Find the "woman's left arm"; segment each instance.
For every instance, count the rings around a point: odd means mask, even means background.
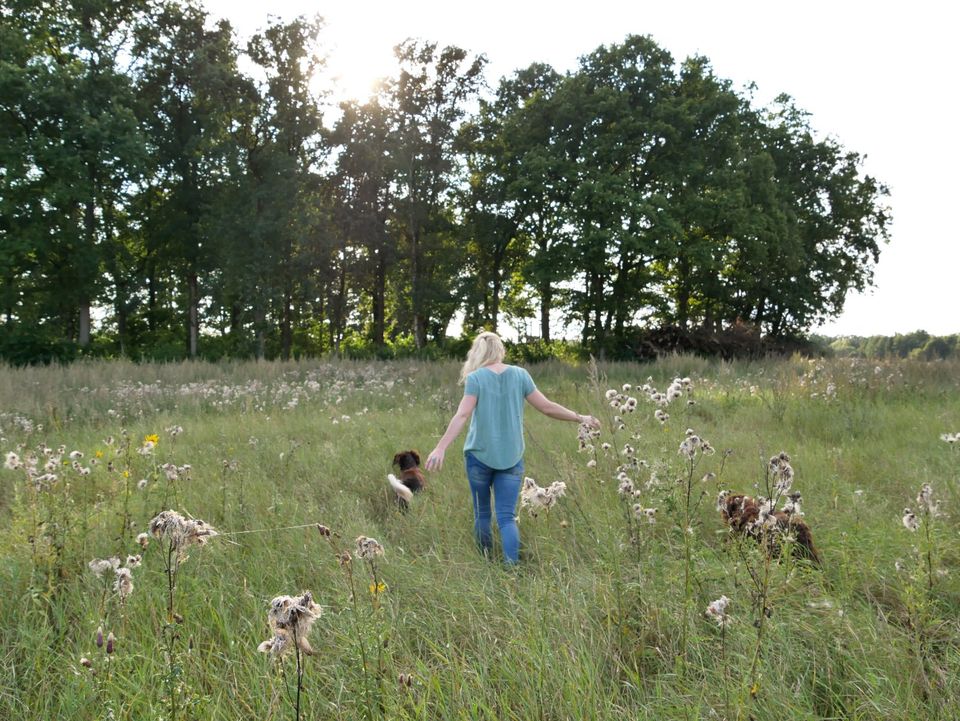
[[[588,425],[594,428],[600,428],[600,421],[591,415],[582,415],[568,409],[555,402],[548,399],[539,390],[535,390],[526,397],[526,401],[543,414],[555,419],[559,420],[575,422]]]
[[[445,451],[449,445],[460,433],[472,414],[477,402],[477,395],[464,395],[455,414],[451,419],[444,434],[433,451],[429,454],[426,464],[426,469],[431,471],[438,470],[442,467]]]

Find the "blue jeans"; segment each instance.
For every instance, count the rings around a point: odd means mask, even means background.
[[[486,552],[491,551],[493,543],[491,525],[491,488],[494,496],[494,507],[506,564],[516,564],[519,559],[519,533],[515,519],[515,510],[520,491],[524,467],[522,458],[513,468],[503,470],[490,468],[477,459],[468,451],[465,455],[466,474],[469,482],[473,502],[475,535],[480,548]]]

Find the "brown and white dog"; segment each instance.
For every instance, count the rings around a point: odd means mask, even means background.
[[[791,494],[784,510],[779,511],[764,507],[757,499],[741,494],[733,494],[728,491],[722,491],[718,497],[717,506],[723,520],[734,532],[751,537],[761,543],[765,538],[768,551],[773,558],[779,556],[784,538],[789,535],[792,539],[792,552],[795,557],[808,559],[819,568],[822,562],[814,545],[810,528],[797,513],[790,512],[794,508],[799,508],[800,498],[799,494]]]
[[[393,473],[387,475],[388,481],[396,493],[398,505],[405,510],[414,493],[418,492],[425,488],[426,482],[420,467],[420,454],[415,450],[400,451],[394,456],[393,464],[399,471],[401,477],[397,478]]]

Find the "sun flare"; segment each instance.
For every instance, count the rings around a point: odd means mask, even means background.
[[[331,50],[322,78],[324,89],[330,91],[334,100],[339,101],[355,100],[363,102],[375,93],[382,79],[394,74],[396,63],[389,46],[379,48],[367,43],[353,42],[343,42]]]

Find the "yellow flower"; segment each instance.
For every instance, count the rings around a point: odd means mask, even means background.
[[[155,445],[157,445],[159,441],[159,437],[158,434],[149,434],[144,437],[144,443],[152,443]]]
[[[124,478],[128,478],[130,477],[130,473],[129,470],[124,470],[123,472],[123,476]]]
[[[95,456],[96,458],[100,458],[103,457],[103,452],[100,450],[96,450],[95,452]]]
[[[387,586],[384,582],[380,582],[377,584],[370,583],[369,590],[372,595],[378,595],[383,593],[387,590]]]

